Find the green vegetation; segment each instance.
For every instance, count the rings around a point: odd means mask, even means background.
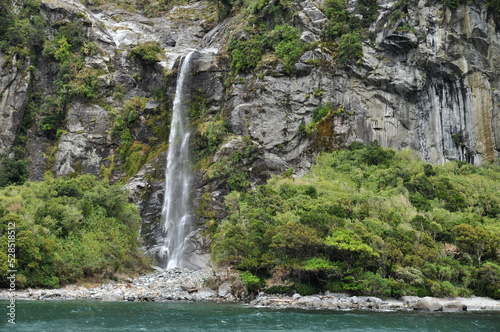
[[[44,46],[42,54],[46,57],[56,62],[59,69],[55,83],[57,90],[55,95],[47,95],[41,106],[41,118],[39,124],[39,130],[40,134],[52,139],[59,138],[58,131],[61,127],[65,118],[68,107],[74,97],[78,97],[88,101],[96,102],[100,95],[99,81],[98,77],[103,73],[100,70],[83,67],[84,57],[98,53],[98,47],[84,36],[83,24],[81,20],[77,20],[60,26],[53,39],[48,40]]]
[[[473,294],[500,298],[500,226],[498,222],[500,215],[500,167],[496,164],[477,167],[461,162],[451,162],[441,166],[428,165],[409,151],[398,152],[380,147],[376,141],[368,146],[355,142],[346,150],[320,155],[310,174],[299,180],[277,177],[270,180],[268,184],[244,193],[234,191],[225,198],[229,215],[217,228],[213,237],[212,250],[213,259],[220,265],[228,264],[266,281],[272,292],[280,292],[291,287],[306,295],[319,290],[347,291],[357,294],[368,294],[382,297],[407,295],[466,296]]]
[[[23,184],[27,180],[28,174],[27,165],[24,160],[16,160],[5,157],[0,160],[0,188],[13,184]]]
[[[368,28],[374,19],[378,8],[375,2],[360,1],[358,4],[362,18],[361,20],[355,16],[349,16],[345,9],[345,0],[327,0],[325,3],[325,11],[328,21],[323,32],[323,39],[327,41],[334,41],[338,39],[337,55],[342,64],[361,59],[363,55],[361,42],[362,40],[363,28]]]
[[[334,52],[341,63],[357,62],[363,55],[362,46],[362,41],[369,38],[367,29],[377,18],[378,7],[375,1],[369,0],[364,0],[357,3],[359,15],[349,15],[346,10],[345,0],[325,0],[324,5],[324,12],[328,19],[322,33],[322,43],[307,43],[301,40],[299,30],[290,25],[294,13],[293,2],[284,0],[276,1],[261,0],[249,2],[247,6],[241,8],[241,15],[248,23],[243,28],[247,35],[240,33],[235,35],[228,43],[227,50],[231,57],[231,71],[228,83],[232,83],[233,77],[239,73],[244,73],[257,68],[273,57],[266,56],[271,53],[283,61],[284,69],[287,74],[292,74],[295,63],[304,53],[319,46],[329,48]],[[237,2],[228,2],[221,5],[227,12],[238,6]]]
[[[146,65],[152,65],[160,61],[161,61],[163,54],[163,50],[158,42],[148,42],[140,44],[130,51],[129,56],[130,57],[138,59],[142,63]]]
[[[461,2],[461,0],[446,0],[445,3],[450,9],[454,10],[460,6]]]
[[[45,40],[45,36],[44,32],[46,23],[41,16],[39,10],[40,2],[36,0],[23,0],[16,3],[16,8],[14,9],[11,1],[2,0],[0,3],[0,9],[2,13],[0,16],[0,51],[7,54],[7,58],[3,66],[12,66],[14,57],[16,57],[17,66],[19,69],[23,68],[26,60],[30,54],[35,54],[39,52]]]
[[[150,145],[133,140],[131,132],[137,125],[137,119],[139,114],[145,115],[145,109],[148,98],[142,97],[135,97],[126,100],[122,108],[117,110],[109,106],[105,106],[108,112],[110,118],[113,122],[111,133],[111,137],[115,139],[118,138],[119,146],[118,150],[120,158],[122,162],[121,169],[125,176],[122,180],[125,180],[137,173],[142,166],[166,149],[166,137],[162,137],[163,141],[159,144],[154,144],[154,148]],[[147,114],[148,119],[147,122],[155,133],[155,120],[159,119],[162,120],[165,116],[157,113],[164,113],[160,110],[153,112],[156,114]],[[163,136],[169,135],[166,129],[166,125],[160,126],[162,132],[166,132],[166,135],[162,133]]]
[[[298,129],[299,134],[304,136],[316,134],[318,131],[318,125],[321,123],[326,124],[325,120],[326,121],[330,120],[331,118],[345,113],[352,116],[352,113],[346,112],[344,106],[335,106],[332,102],[322,103],[313,110],[313,119],[307,126],[303,120]],[[325,126],[329,127],[328,125]]]
[[[45,181],[36,183],[27,182],[22,186],[10,186],[0,190],[0,265],[1,287],[7,287],[6,275],[9,269],[17,269],[17,284],[21,287],[58,287],[65,284],[86,279],[99,280],[113,277],[114,273],[139,271],[147,266],[147,260],[141,251],[138,236],[140,217],[134,204],[128,203],[128,195],[119,186],[110,186],[90,175],[86,175],[72,179],[61,178],[56,180],[47,175]],[[16,239],[16,260],[14,268],[9,268],[7,256],[8,237],[7,228],[15,223]]]
[[[221,115],[219,111],[215,111],[215,114],[211,114],[205,94],[203,91],[198,91],[193,94],[189,109],[189,119],[193,128],[196,128],[191,144],[191,160],[199,169],[208,167],[210,157],[216,153],[219,147],[229,135],[228,124],[226,120]]]
[[[242,191],[247,189],[250,184],[246,170],[251,165],[252,165],[258,154],[258,147],[252,143],[249,137],[245,137],[242,143],[241,150],[235,151],[231,155],[225,156],[216,162],[210,165],[206,174],[208,180],[221,179],[227,179],[228,187],[232,190],[238,190]]]
[[[260,64],[264,55],[269,52],[273,52],[275,56],[282,60],[286,73],[291,74],[296,61],[302,56],[302,54],[310,49],[312,46],[304,42],[299,39],[300,35],[297,28],[286,24],[282,25],[275,25],[272,30],[268,30],[267,25],[262,25],[257,28],[253,28],[247,27],[246,30],[251,34],[248,40],[242,39],[238,40],[233,37],[228,44],[227,50],[230,52],[232,58],[231,69],[231,75],[234,76],[241,72],[247,72]]]
[[[239,73],[245,73],[261,65],[266,54],[272,54],[276,57],[282,60],[287,74],[291,74],[296,61],[307,51],[315,47],[315,44],[309,44],[301,40],[299,30],[289,24],[293,15],[293,7],[291,2],[283,0],[279,1],[269,1],[263,0],[250,3],[244,10],[246,16],[247,24],[243,29],[247,34],[246,36],[237,38],[231,38],[227,46],[227,50],[231,57],[231,70],[229,83],[232,83],[232,79]]]

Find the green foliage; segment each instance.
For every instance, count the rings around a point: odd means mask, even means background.
[[[303,283],[299,283],[296,288],[296,292],[303,296],[307,296],[317,294],[319,291],[320,290],[316,287],[310,284]]]
[[[69,283],[90,278],[94,280],[112,277],[114,273],[137,271],[147,266],[147,260],[141,252],[138,240],[138,230],[141,219],[135,206],[128,202],[128,196],[122,189],[97,180],[94,176],[86,175],[72,179],[48,179],[44,182],[32,183],[28,182],[21,186],[11,186],[0,189],[0,246],[5,253],[8,240],[6,231],[8,223],[15,223],[16,233],[16,268],[20,277],[22,287],[57,287]],[[6,266],[0,265],[1,286],[6,287]]]
[[[279,58],[283,60],[285,71],[290,75],[296,62],[302,55],[307,49],[307,45],[299,39],[300,35],[297,28],[294,28],[288,25],[277,25],[271,34],[273,34],[273,38],[277,38],[274,35],[276,34],[280,36],[281,41],[278,42],[274,48],[274,54]]]
[[[362,286],[361,290],[363,294],[384,298],[387,298],[391,296],[391,284],[390,280],[382,277],[379,273],[375,273],[368,271],[363,276]]]
[[[266,288],[265,291],[268,294],[284,294],[292,292],[293,290],[291,286],[273,286]]]
[[[446,164],[429,166],[408,151],[398,152],[380,147],[374,140],[368,147],[356,141],[345,150],[321,155],[308,176],[298,179],[275,177],[268,184],[246,192],[234,192],[226,197],[228,216],[214,231],[212,246],[212,257],[217,264],[230,264],[241,270],[268,277],[273,281],[282,279],[284,270],[289,281],[297,285],[306,284],[319,290],[343,291],[382,297],[410,295],[426,296],[485,295],[497,297],[500,274],[497,268],[500,232],[493,206],[498,206],[500,168],[496,165],[487,165],[479,168],[454,162]],[[418,195],[420,201],[414,201],[414,195]],[[423,203],[426,207],[425,211],[420,208]]]
[[[163,54],[163,50],[158,42],[148,42],[140,44],[130,51],[129,57],[137,59],[146,65],[152,65],[157,62],[161,61]]]
[[[98,69],[84,68],[83,61],[85,56],[94,54],[98,52],[98,48],[94,43],[89,41],[84,35],[84,27],[81,20],[74,20],[76,21],[66,23],[59,26],[54,38],[45,42],[42,54],[49,59],[57,63],[59,70],[55,84],[57,88],[55,95],[47,95],[41,107],[41,115],[39,123],[39,134],[43,135],[51,139],[56,139],[60,137],[60,129],[65,119],[68,106],[73,97],[77,97],[88,100],[96,101],[100,96],[101,91],[98,77],[103,73]]]
[[[297,60],[307,51],[311,49],[314,45],[306,43],[300,40],[300,36],[298,29],[287,24],[277,24],[269,28],[267,25],[263,24],[256,28],[249,28],[245,29],[250,33],[250,39],[237,39],[233,38],[228,42],[227,50],[231,55],[231,76],[233,77],[239,73],[249,72],[260,64],[265,53],[272,52],[280,59],[282,60],[287,74],[291,74]]]
[[[450,9],[454,10],[460,6],[461,2],[461,0],[446,0],[445,3]]]
[[[240,278],[245,286],[246,286],[248,291],[252,293],[253,292],[257,292],[262,286],[262,281],[257,277],[247,271],[241,273]]]
[[[28,56],[38,53],[45,40],[45,32],[46,23],[40,14],[40,1],[36,0],[25,0],[16,2],[10,1],[0,1],[0,51],[6,54],[3,63],[3,67],[12,67],[14,57],[16,57],[16,64],[19,70],[23,68]]]
[[[340,38],[338,48],[338,55],[341,62],[346,63],[354,59],[361,59],[363,55],[362,46],[360,37],[359,33],[355,32],[349,32],[344,34]]]
[[[24,183],[27,179],[29,173],[27,167],[27,163],[23,160],[16,160],[5,157],[0,160],[0,187],[3,187],[14,184],[20,185]]]
[[[376,19],[378,7],[374,1],[368,0],[356,2],[361,16],[361,20],[356,16],[349,16],[345,9],[345,0],[327,0],[325,3],[325,14],[328,20],[323,30],[323,39],[326,41],[334,41],[338,40],[337,53],[340,62],[345,63],[353,62],[361,59],[363,55],[362,44],[362,39],[367,35],[362,28],[368,28],[372,22]]]

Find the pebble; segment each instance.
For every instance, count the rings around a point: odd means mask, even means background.
[[[210,268],[197,271],[177,268],[165,270],[158,268],[153,272],[132,279],[128,278],[121,282],[110,281],[95,287],[88,288],[77,285],[68,285],[60,289],[33,289],[19,290],[14,292],[15,299],[30,300],[61,300],[82,299],[112,301],[159,302],[166,301],[227,302],[249,302],[250,306],[288,309],[293,308],[311,310],[379,310],[383,311],[412,310],[425,299],[414,296],[406,296],[400,299],[389,299],[385,300],[375,297],[351,296],[345,293],[338,293],[326,292],[320,295],[308,296],[303,296],[299,294],[287,295],[274,295],[261,292],[254,298],[250,299],[243,292],[243,296],[231,293],[231,284],[227,281],[223,283],[215,290],[205,287],[204,280],[213,278],[215,274],[222,277],[224,273],[216,272]],[[500,311],[500,301],[484,298],[470,297],[472,298],[442,299],[432,298],[443,306],[443,311],[488,310]],[[0,300],[9,299],[9,290],[0,290]]]

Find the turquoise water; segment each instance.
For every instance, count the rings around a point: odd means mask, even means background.
[[[194,303],[144,303],[122,302],[66,301],[16,301],[16,325],[7,324],[6,301],[0,301],[2,320],[0,326],[2,331],[81,331],[255,331],[435,331],[500,331],[500,313],[477,313],[473,312],[461,313],[377,312],[353,311],[308,311],[256,309],[234,304]]]

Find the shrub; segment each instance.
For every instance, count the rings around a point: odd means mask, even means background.
[[[144,64],[148,65],[152,65],[157,62],[161,61],[163,50],[158,42],[148,42],[140,44],[130,51],[129,57],[138,59],[140,61]]]
[[[363,54],[362,46],[359,33],[357,32],[350,32],[343,34],[340,38],[338,48],[338,57],[342,63],[347,63],[352,61],[356,61],[362,58]]]
[[[128,196],[121,188],[101,182],[90,174],[72,179],[51,179],[47,177],[45,182],[26,183],[22,186],[12,186],[0,189],[0,247],[5,248],[7,244],[7,233],[3,231],[9,223],[16,223],[16,266],[23,287],[55,287],[87,278],[102,279],[111,277],[114,273],[138,271],[147,266],[147,260],[141,252],[138,237],[140,218],[136,206],[128,202]],[[0,264],[0,286],[5,287],[7,271]]]
[[[240,278],[245,286],[249,292],[257,292],[262,286],[263,285],[261,279],[260,279],[254,275],[247,271],[241,273]]]
[[[445,3],[450,9],[454,10],[460,6],[461,2],[461,0],[446,0]]]
[[[26,181],[29,174],[27,167],[27,163],[23,160],[16,160],[6,157],[5,157],[0,160],[0,187],[3,187],[14,184],[21,185]]]
[[[307,296],[317,294],[319,293],[319,289],[311,284],[299,283],[296,287],[296,292],[303,296]]]
[[[381,277],[379,273],[375,274],[372,272],[366,272],[363,276],[362,289],[364,294],[370,295],[378,297],[386,298],[391,296],[391,284],[389,280]]]
[[[456,211],[444,209],[445,203],[439,196],[441,192],[449,194],[456,190],[474,207],[481,202],[497,202],[499,172],[497,168],[471,167],[473,171],[463,173],[453,164],[431,166],[437,175],[425,176],[426,164],[410,152],[385,149],[373,142],[368,146],[355,142],[345,150],[319,155],[310,173],[298,179],[274,177],[266,185],[243,192],[234,192],[226,198],[228,217],[214,231],[212,254],[217,264],[231,264],[242,270],[254,271],[274,277],[275,271],[286,271],[286,278],[315,287],[319,285],[333,291],[348,291],[379,296],[429,295],[450,296],[475,293],[479,295],[498,296],[500,270],[497,266],[499,233],[495,218],[481,213],[487,209]],[[221,173],[234,171],[223,167],[246,158],[238,154],[235,158],[226,157],[219,167]],[[428,211],[424,214],[416,211],[414,197]],[[302,289],[301,294],[312,293]]]
[[[290,286],[272,286],[267,288],[266,287],[265,292],[268,294],[284,294],[289,293],[292,291],[292,287]]]

